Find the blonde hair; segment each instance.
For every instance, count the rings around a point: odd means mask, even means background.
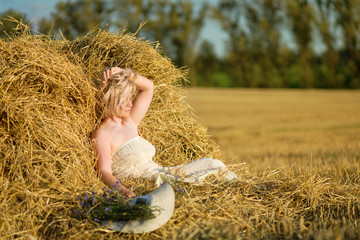
[[[103,85],[101,89],[100,89],[102,97],[101,97],[104,107],[104,111],[105,117],[116,116],[120,110],[121,103],[126,100],[125,94],[127,89],[130,89],[130,94],[135,94],[136,88],[135,83],[132,81],[130,79],[132,73],[132,69],[125,69],[121,71],[111,75],[110,79],[108,79],[107,83]]]

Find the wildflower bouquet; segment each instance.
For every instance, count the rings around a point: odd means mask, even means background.
[[[125,199],[123,195],[118,191],[115,184],[115,187],[110,189],[103,189],[103,193],[97,193],[93,192],[84,194],[77,197],[78,203],[78,207],[74,208],[74,212],[77,218],[82,219],[87,219],[92,220],[97,222],[105,220],[120,221],[139,220],[150,219],[155,217],[155,213],[160,210],[151,206],[145,201],[139,201],[140,199],[136,202]]]

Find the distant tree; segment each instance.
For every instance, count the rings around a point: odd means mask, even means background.
[[[279,87],[282,85],[279,74],[280,66],[279,56],[280,46],[280,32],[282,31],[283,15],[281,0],[264,0],[262,1],[256,1],[251,3],[247,3],[245,6],[247,14],[245,15],[247,22],[249,43],[248,47],[251,55],[254,66],[258,69],[258,79],[254,79],[258,87]]]
[[[224,61],[225,61],[227,67],[225,70],[232,76],[233,86],[244,86],[246,87],[250,85],[251,78],[250,74],[250,56],[248,55],[247,46],[249,44],[249,40],[246,34],[244,26],[244,17],[246,13],[244,10],[244,1],[238,0],[220,0],[217,6],[212,7],[212,17],[220,23],[222,27],[223,31],[227,33],[229,39],[227,43],[227,47]]]
[[[337,17],[337,24],[341,27],[342,31],[343,40],[344,46],[340,53],[340,57],[342,62],[346,64],[344,67],[346,69],[343,73],[344,79],[344,86],[348,88],[360,88],[360,72],[359,68],[360,64],[360,6],[360,0],[335,0],[335,6]]]
[[[213,18],[219,21],[221,25],[223,30],[228,34],[229,38],[229,42],[228,51],[232,51],[239,52],[241,51],[241,45],[239,45],[239,39],[242,39],[245,33],[244,28],[244,19],[242,18],[245,14],[244,9],[244,1],[238,0],[220,0],[217,6],[212,7],[213,13]]]
[[[314,3],[316,7],[317,13],[316,26],[319,33],[320,37],[326,48],[324,53],[322,54],[320,66],[318,67],[317,76],[317,87],[328,88],[338,88],[342,85],[339,78],[338,73],[339,55],[336,49],[335,24],[335,16],[334,1],[330,0],[328,1],[316,0]]]
[[[23,28],[18,23],[29,24],[29,22],[27,19],[25,14],[19,12],[12,9],[7,10],[7,11],[0,14],[0,37],[2,38],[6,38],[9,36],[13,36],[22,31]]]
[[[59,2],[56,6],[56,11],[52,13],[50,19],[44,18],[40,20],[39,25],[39,32],[47,34],[55,34],[60,30],[63,35],[68,39],[72,39],[78,36],[83,35],[87,33],[94,28],[98,26],[101,27],[105,27],[106,24],[111,21],[110,14],[112,10],[107,7],[104,0],[80,0],[74,1],[68,0],[65,2]]]
[[[115,0],[111,1],[97,0],[68,0],[65,2],[59,2],[56,6],[56,11],[51,15],[50,19],[42,19],[39,24],[40,32],[47,34],[53,34],[59,31],[68,39],[72,39],[80,35],[84,35],[97,26],[103,27],[108,23],[111,29],[115,28],[120,29],[124,28],[133,33],[137,32],[142,23],[147,22],[138,33],[142,37],[144,37],[149,40],[160,42],[165,53],[173,59],[176,65],[180,67],[187,66],[191,67],[193,63],[195,46],[205,20],[207,8],[205,3],[198,13],[195,12],[193,4],[190,0],[169,1],[165,0]]]
[[[127,31],[134,33],[138,31],[140,26],[154,17],[154,9],[157,4],[159,4],[159,0],[130,0],[132,1],[124,0],[112,0],[111,7],[113,12],[111,24],[119,28],[123,28],[126,26]],[[145,27],[141,29],[140,35],[147,37],[150,33],[146,33],[146,28],[147,30],[149,24],[145,24]]]
[[[206,18],[208,9],[207,4],[204,4],[198,12],[195,11],[192,1],[188,0],[171,1],[163,0],[155,0],[151,15],[145,27],[151,32],[151,37],[152,39],[161,43],[165,52],[173,59],[176,65],[180,67],[187,66],[192,66],[194,61],[194,52],[197,41],[199,37]]]
[[[298,56],[298,61],[299,69],[301,69],[298,74],[300,75],[301,82],[300,83],[300,87],[307,87],[307,88],[316,86],[313,65],[314,67],[314,54],[311,48],[312,38],[312,31],[313,33],[312,25],[315,20],[315,16],[314,6],[306,0],[300,0],[296,1],[286,1],[286,10],[287,16],[291,24],[291,29],[294,37],[297,44]]]
[[[278,0],[248,1],[250,0],[221,0],[218,5],[214,9],[213,17],[221,23],[224,31],[228,33],[229,39],[228,49],[226,58],[229,68],[229,72],[233,77],[236,86],[253,87],[262,87],[281,86],[280,65],[283,61],[279,61],[280,35],[283,20],[282,1]]]
[[[207,40],[203,40],[201,43],[200,47],[195,59],[194,68],[196,72],[196,78],[198,81],[193,85],[206,86],[210,86],[212,85],[211,80],[213,76],[218,70],[219,66],[218,61],[218,59],[215,53],[213,44]]]

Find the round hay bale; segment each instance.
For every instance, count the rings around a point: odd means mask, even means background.
[[[70,211],[76,204],[75,198],[78,193],[93,190],[97,191],[104,186],[94,170],[95,160],[91,145],[91,134],[101,120],[96,101],[96,85],[103,69],[110,66],[130,67],[140,74],[154,81],[155,85],[155,92],[153,101],[149,111],[140,128],[140,134],[154,144],[157,149],[156,161],[165,165],[175,165],[203,157],[220,157],[218,145],[206,134],[206,129],[196,121],[192,110],[184,101],[185,91],[177,84],[185,79],[186,71],[178,69],[149,42],[142,41],[129,34],[113,34],[103,31],[99,31],[73,41],[59,40],[51,40],[42,36],[35,36],[25,33],[15,38],[6,41],[0,40],[0,189],[0,212],[2,221],[0,225],[0,238],[36,237],[50,239],[67,238],[71,236],[77,239],[85,239],[97,232],[94,223],[84,223],[70,217]],[[138,194],[150,189],[136,182]]]
[[[49,221],[48,217],[64,211],[76,192],[87,190],[92,186],[101,185],[94,169],[94,160],[90,144],[90,136],[95,124],[95,114],[94,107],[95,89],[80,66],[69,61],[67,57],[60,53],[47,42],[35,37],[25,34],[11,41],[0,41],[0,160],[0,174],[1,184],[0,209],[2,222],[1,232],[17,238],[23,229],[34,234]]]

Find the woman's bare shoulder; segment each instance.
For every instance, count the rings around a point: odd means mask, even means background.
[[[110,136],[112,131],[111,130],[109,126],[106,125],[108,124],[101,124],[94,132],[92,136],[93,139],[109,139],[109,135]]]

